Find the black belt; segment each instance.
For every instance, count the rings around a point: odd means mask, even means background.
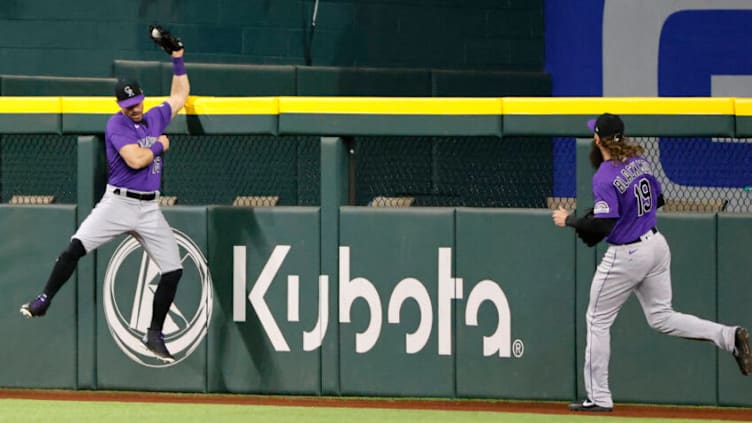
[[[638,238],[632,241],[621,244],[622,245],[628,245],[637,243],[642,241],[641,237],[638,237]],[[656,228],[654,227],[649,230],[654,234],[658,232]]]
[[[127,197],[144,201],[150,201],[155,199],[157,195],[156,192],[146,193],[141,193],[125,190],[125,196]],[[114,194],[121,195],[121,191],[120,188],[116,188],[113,192]]]

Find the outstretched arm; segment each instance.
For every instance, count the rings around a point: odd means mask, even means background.
[[[585,216],[578,218],[573,215],[568,215],[565,219],[565,225],[572,227],[579,231],[592,233],[594,235],[602,238],[606,236],[610,233],[618,219],[614,218],[595,218],[591,212],[588,212]]]
[[[184,48],[171,53],[173,64],[173,75],[170,95],[167,101],[171,108],[172,118],[176,116],[179,110],[183,108],[190,94],[190,85],[183,60]]]
[[[569,226],[574,228],[578,237],[582,239],[587,245],[592,247],[603,239],[610,233],[618,219],[614,218],[595,218],[591,209],[582,217],[579,219],[562,207],[558,209],[554,211],[552,216],[555,225],[561,227]]]

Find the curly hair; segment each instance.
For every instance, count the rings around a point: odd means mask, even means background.
[[[644,152],[644,148],[626,136],[618,136],[616,137],[610,137],[601,139],[602,144],[609,152],[612,158],[621,162],[625,161],[629,158],[642,155]]]

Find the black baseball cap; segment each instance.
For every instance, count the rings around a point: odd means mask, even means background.
[[[138,82],[134,80],[120,79],[115,86],[115,94],[118,103],[121,107],[126,108],[131,107],[143,101],[145,96]]]
[[[606,138],[613,137],[624,134],[624,124],[621,118],[617,115],[608,113],[604,113],[596,119],[592,119],[587,122],[587,125],[590,130],[597,134],[602,138]]]

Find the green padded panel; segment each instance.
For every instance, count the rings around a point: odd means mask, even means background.
[[[134,79],[138,81],[146,94],[152,96],[161,96],[169,94],[169,87],[162,89],[162,82],[160,74],[161,71],[160,62],[153,61],[114,60],[113,69],[115,78]]]
[[[636,298],[633,294],[620,312],[611,330],[611,361],[609,367],[610,386],[616,402],[641,402],[649,398],[651,403],[682,404],[703,404],[712,405],[716,402],[717,358],[727,360],[731,366],[735,361],[709,342],[700,342],[664,335],[650,328]],[[663,214],[658,217],[658,229],[664,234],[671,249],[672,305],[676,311],[715,321],[717,313],[716,300],[716,227],[714,214],[677,214]],[[582,310],[577,313],[578,322],[584,325],[586,312]],[[583,358],[585,350],[578,350],[577,354]],[[583,371],[578,366],[578,375]]]
[[[63,133],[68,134],[75,134],[79,135],[88,134],[103,134],[108,120],[113,115],[109,114],[92,114],[70,113],[61,114]]]
[[[164,132],[167,134],[187,134],[190,132],[189,127],[195,127],[195,123],[196,117],[193,115],[179,114],[175,116],[175,117],[167,127]]]
[[[322,137],[317,144],[319,157],[320,203],[320,270],[322,275],[330,275],[331,280],[338,280],[339,274],[339,207],[348,203],[350,178],[349,173],[349,163],[350,155],[347,141],[341,138],[327,137]],[[339,350],[339,330],[330,330],[322,341],[321,352],[321,390],[323,395],[339,395],[340,391]],[[328,296],[321,296],[322,300],[327,298],[330,304],[337,304],[339,296],[337,290],[328,290]],[[323,316],[328,316],[331,321],[338,321],[339,311],[330,307],[328,313],[322,313]]]
[[[0,298],[0,330],[6,338],[0,345],[0,361],[5,364],[0,375],[0,383],[4,388],[77,389],[76,370],[77,365],[76,332],[76,322],[79,317],[76,302],[77,280],[75,273],[54,299],[54,304],[45,318],[24,321],[18,312],[19,305],[33,298],[43,286],[56,259],[69,242],[69,238],[75,230],[76,208],[71,205],[19,206],[1,205],[0,210],[0,230],[6,238],[0,245],[0,266],[3,270],[3,294]],[[7,414],[2,410],[3,420],[7,421]]]
[[[5,134],[27,134],[31,133],[42,134],[59,134],[61,130],[61,114],[42,113],[28,114],[4,113],[0,113],[0,133]]]
[[[735,117],[731,115],[630,115],[622,114],[625,123],[627,135],[632,136],[716,136],[733,137],[735,129]],[[522,114],[504,114],[503,119],[504,135],[518,135],[533,136],[542,135],[591,137],[592,133],[587,129],[586,122],[595,117],[591,115],[544,115]]]
[[[193,63],[187,62],[186,67],[191,85],[191,95],[200,96],[294,96],[296,91],[295,86],[295,67],[291,65],[261,65]],[[161,63],[161,76],[162,86],[169,92],[173,74],[171,63]]]
[[[117,80],[113,78],[88,78],[66,77],[40,76],[12,76],[6,75],[0,80],[1,90],[4,96],[112,96],[114,93],[114,87]]]
[[[522,96],[528,97],[551,96],[552,92],[551,76],[543,72],[506,72],[484,71],[436,70],[432,70],[432,95],[439,97],[499,97]]]
[[[203,115],[190,115],[187,117],[188,123],[188,129],[191,134],[213,134],[211,135],[232,134],[246,135],[253,134],[261,134],[276,135],[278,131],[278,115],[224,115],[207,114]]]
[[[425,135],[448,136],[452,135],[493,136],[501,137],[502,119],[500,115],[404,115],[348,114],[283,113],[279,118],[279,132],[285,134],[354,135]]]
[[[318,299],[320,292],[318,284],[320,248],[319,210],[313,207],[274,207],[260,208],[238,207],[210,207],[208,215],[209,239],[208,260],[214,282],[214,308],[208,335],[207,389],[212,392],[321,395],[321,349],[317,348],[306,351],[303,332],[312,330],[316,326],[319,308]],[[266,264],[277,247],[283,245],[291,246],[273,280],[262,296],[280,336],[271,341],[269,321],[260,321],[256,310],[247,297],[253,289],[260,288],[257,279],[267,269]],[[289,319],[287,275],[297,275],[299,279],[298,319]],[[336,320],[329,320],[324,338],[337,330]],[[238,246],[246,247],[243,259],[235,259],[234,249]],[[244,260],[246,272],[242,274],[232,270]],[[288,351],[283,351],[282,343],[287,346]]]
[[[752,274],[752,265],[748,253],[752,245],[752,233],[749,229],[752,224],[752,214],[718,213],[717,218],[717,289],[718,321],[728,325],[741,325],[748,328],[752,327],[752,317],[749,306],[752,301],[752,290],[750,290],[750,274]],[[718,404],[748,407],[752,406],[752,398],[749,394],[749,378],[741,375],[735,362],[728,353],[719,352],[718,361]]]
[[[439,312],[438,300],[440,267],[437,262],[439,248],[452,247],[454,243],[454,209],[443,208],[400,209],[357,207],[341,207],[340,212],[340,245],[350,247],[350,259],[340,256],[340,270],[349,265],[349,273],[339,273],[340,310],[348,306],[344,297],[346,290],[358,292],[349,283],[355,278],[366,278],[373,286],[380,299],[383,321],[376,341],[369,350],[358,352],[357,333],[362,333],[368,326],[372,316],[365,300],[357,299],[349,307],[350,322],[343,322],[344,315],[340,313],[339,334],[341,395],[375,395],[429,397],[452,397],[455,391],[455,356],[439,354],[438,329],[440,320],[451,326],[451,315]],[[423,314],[414,300],[407,300],[399,309],[399,322],[388,323],[388,309],[397,289],[404,289],[404,285],[398,285],[407,277],[418,281],[423,287],[424,298],[433,305]],[[431,319],[430,335],[420,349],[407,354],[406,334],[425,323],[427,319]],[[409,292],[422,292],[417,287]]]
[[[735,136],[738,137],[752,137],[752,116],[738,116],[737,114],[735,121],[736,125]]]
[[[205,287],[210,281],[203,279],[208,273],[202,272],[200,255],[208,250],[207,209],[203,207],[187,207],[176,206],[163,208],[164,217],[171,227],[181,232],[185,237],[177,237],[179,255],[182,259],[183,271],[179,286],[164,325],[165,341],[178,362],[171,366],[161,366],[157,360],[140,352],[138,339],[146,332],[151,316],[151,301],[139,295],[140,289],[149,289],[159,279],[151,273],[141,280],[139,271],[156,265],[149,262],[147,254],[140,245],[131,250],[119,248],[126,237],[122,235],[98,248],[96,252],[96,297],[89,300],[96,303],[96,314],[92,317],[97,323],[94,329],[96,388],[102,390],[116,390],[206,392],[207,338],[200,338],[201,327],[208,323],[201,302]],[[112,299],[112,307],[108,312],[104,300],[105,296]],[[159,377],[154,377],[155,372],[159,372]]]
[[[394,97],[431,97],[431,80],[430,71],[426,69],[361,68],[313,67],[298,66],[297,71],[297,96],[371,96]]]
[[[572,343],[575,336],[574,317],[575,274],[572,265],[575,257],[572,247],[573,232],[553,230],[549,210],[483,209],[458,209],[456,213],[456,267],[452,274],[463,279],[463,299],[457,301],[454,316],[456,331],[456,396],[468,398],[489,398],[555,400],[575,397],[576,374],[581,372],[574,369],[575,353]],[[508,300],[509,319],[505,319],[492,302],[483,303],[477,311],[478,327],[467,325],[466,316],[471,296],[483,280],[492,280]],[[509,329],[509,340],[500,344],[510,348],[510,356],[504,357],[496,353],[486,356],[483,352],[483,338],[492,335],[505,324]],[[546,257],[545,264],[541,264],[541,257]]]

